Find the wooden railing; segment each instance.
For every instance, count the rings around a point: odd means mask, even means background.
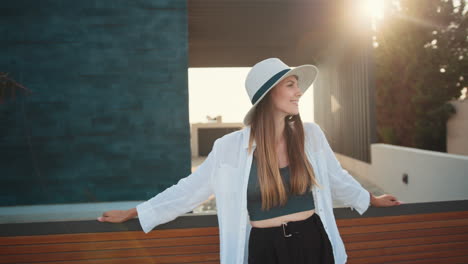
[[[143,233],[136,218],[123,224],[101,223],[97,221],[73,221],[40,223],[0,224],[0,263],[175,263],[219,263],[219,242],[216,215],[195,215],[180,217],[172,222],[159,226],[148,234]],[[348,263],[396,263],[400,264],[419,263],[468,263],[468,201],[442,202],[404,204],[398,207],[380,208],[371,208],[362,216],[346,208],[334,208],[338,226],[348,254]]]

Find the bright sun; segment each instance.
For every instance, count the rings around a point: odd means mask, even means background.
[[[379,20],[383,18],[384,12],[384,0],[362,0],[360,1],[361,6],[360,6],[362,13],[363,13],[367,16],[372,18],[373,19]]]
[[[384,15],[384,0],[363,0],[362,7],[364,12],[369,16],[374,19],[382,19]]]

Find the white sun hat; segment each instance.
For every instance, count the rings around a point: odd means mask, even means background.
[[[318,73],[318,70],[316,66],[307,64],[296,67],[292,69],[278,58],[269,58],[255,64],[251,69],[247,75],[245,83],[245,87],[251,102],[252,106],[245,116],[243,121],[244,125],[250,125],[253,114],[257,105],[268,92],[277,84],[286,77],[294,75],[298,76],[298,85],[302,92],[303,93],[312,85],[315,80]]]

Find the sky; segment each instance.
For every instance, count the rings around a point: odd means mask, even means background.
[[[223,123],[241,123],[245,115],[251,107],[250,100],[244,86],[245,79],[250,68],[248,67],[243,67],[239,68],[189,68],[188,72],[189,80],[189,115],[190,123],[204,123],[208,122],[206,116],[215,117],[221,114]],[[299,109],[303,122],[313,122],[313,92],[311,86],[302,97],[299,102]]]

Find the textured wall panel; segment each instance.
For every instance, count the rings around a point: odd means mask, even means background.
[[[187,10],[186,1],[177,0],[155,1],[92,0],[76,1],[24,1],[5,1],[0,9],[0,72],[6,72],[33,92],[29,97],[19,96],[0,105],[0,206],[11,205],[136,200],[147,199],[190,173],[190,141],[188,114],[188,53]]]

